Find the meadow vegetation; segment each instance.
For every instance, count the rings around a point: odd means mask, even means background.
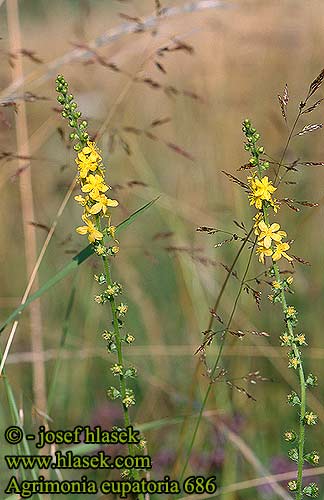
[[[127,334],[137,340],[124,351],[126,365],[137,367],[139,376],[131,381],[137,405],[128,404],[132,422],[143,434],[142,448],[153,457],[152,479],[161,479],[167,474],[176,479],[192,474],[216,477],[220,487],[215,497],[230,500],[294,498],[285,485],[296,476],[297,465],[288,458],[284,433],[296,427],[297,410],[287,404],[287,394],[300,390],[294,367],[288,367],[280,304],[273,304],[273,280],[279,281],[298,315],[298,330],[308,337],[302,356],[305,373],[317,374],[319,385],[307,393],[307,411],[317,415],[318,425],[306,430],[306,449],[321,452],[324,417],[322,343],[324,158],[321,101],[313,110],[301,115],[288,142],[295,118],[313,81],[310,107],[324,96],[321,78],[314,84],[323,67],[323,3],[250,1],[222,2],[148,1],[75,2],[71,1],[19,3],[9,0],[0,3],[1,90],[0,95],[0,176],[2,227],[0,254],[2,273],[0,300],[2,324],[24,300],[71,262],[89,242],[76,232],[83,209],[72,199],[80,194],[75,157],[87,144],[87,136],[75,152],[57,98],[55,78],[62,73],[87,124],[88,136],[97,143],[108,173],[109,197],[119,203],[112,209],[117,241],[108,257],[113,267],[113,280],[123,284],[123,302],[127,303]],[[94,299],[101,292],[93,275],[102,276],[101,260],[89,251],[67,273],[2,329],[1,433],[16,420],[32,431],[42,424],[54,429],[69,428],[79,425],[124,426],[121,401],[108,401],[106,390],[116,382],[102,334],[108,327],[107,305],[99,306]],[[265,240],[267,229],[262,224],[257,235],[251,230],[256,211],[262,211],[264,224],[270,224],[262,202],[274,202],[272,197],[282,201],[277,215],[270,203],[271,223],[278,222],[286,234]],[[270,265],[270,246],[276,243],[289,242],[277,266],[285,273],[264,276],[263,256]],[[253,158],[262,156],[262,164],[251,163],[243,145],[253,125],[265,151],[249,150]],[[266,174],[278,189],[260,197],[250,167],[261,177]],[[304,482],[321,484],[324,467],[315,468],[305,464]],[[154,200],[153,204],[125,223],[137,210]],[[97,470],[92,477],[103,480],[106,473]],[[261,243],[260,263],[254,249]],[[64,480],[78,475],[64,471]],[[13,452],[8,444],[2,453]]]

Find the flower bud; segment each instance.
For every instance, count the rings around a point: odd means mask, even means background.
[[[284,433],[284,438],[286,441],[291,443],[295,441],[297,436],[296,435],[296,434],[293,430],[289,430]]]

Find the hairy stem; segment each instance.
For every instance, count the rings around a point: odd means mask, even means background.
[[[299,425],[298,448],[298,465],[297,488],[297,493],[296,500],[302,500],[303,497],[302,488],[303,469],[304,461],[305,427],[304,419],[306,410],[306,387],[304,370],[297,345],[294,342],[292,346],[295,356],[299,361],[298,367],[300,390],[300,400],[301,402],[300,406]],[[284,315],[287,309],[287,303],[284,290],[281,290],[281,301]],[[273,268],[274,268],[276,279],[280,281],[280,272],[277,264],[274,264]],[[290,336],[293,336],[293,327],[289,319],[287,319],[287,326]]]
[[[306,409],[306,387],[304,370],[298,347],[295,342],[292,342],[292,347],[295,357],[299,360],[298,368],[300,391],[300,402],[301,400],[300,408],[299,423],[298,446],[298,466],[297,485],[296,500],[302,500],[303,496],[302,487],[303,489],[303,474],[304,456],[305,434],[305,425],[304,420]],[[281,302],[284,315],[286,317],[287,303],[285,292],[282,288],[280,294]],[[297,123],[301,113],[300,109],[290,133],[285,150],[280,163],[281,165],[286,151],[294,129]],[[262,210],[265,223],[269,226],[269,221],[268,206],[263,205]],[[293,326],[289,318],[286,318],[286,321],[288,331],[291,338],[294,338],[294,331]],[[280,270],[277,263],[273,262],[273,268],[277,282],[280,282]],[[259,162],[258,161],[257,167],[259,176],[263,176]],[[255,147],[253,153],[257,158],[258,155]],[[277,176],[279,171],[278,169]]]

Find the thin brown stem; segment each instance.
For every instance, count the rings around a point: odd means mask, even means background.
[[[18,159],[18,167],[24,170],[19,177],[19,185],[22,210],[22,218],[24,237],[25,256],[27,275],[31,277],[37,257],[37,247],[35,227],[29,223],[35,220],[34,211],[34,205],[31,172],[30,168],[24,168],[26,165],[26,160]],[[44,362],[39,356],[43,351],[42,324],[40,302],[35,300],[30,307],[30,327],[32,352],[36,355],[33,364],[33,386],[35,405],[37,409],[46,414],[46,383]],[[10,51],[16,56],[12,71],[13,85],[24,80],[21,52],[22,47],[19,17],[18,0],[7,0],[7,14],[9,37]],[[23,100],[17,103],[15,118],[16,122],[17,152],[21,158],[26,158],[30,157],[30,153],[25,103]],[[34,284],[35,288],[38,288],[38,279],[35,275]]]

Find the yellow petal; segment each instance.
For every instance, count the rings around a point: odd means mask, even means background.
[[[102,207],[102,203],[99,202],[94,205],[93,205],[89,211],[92,214],[97,214],[101,211]]]
[[[292,257],[291,257],[287,254],[285,253],[287,252],[282,252],[282,254],[288,261],[292,261],[293,260]]]
[[[261,221],[260,221],[258,225],[261,231],[263,232],[267,232],[268,228],[268,227],[263,220]]]
[[[269,249],[271,246],[271,238],[270,236],[266,236],[264,239],[264,240],[263,244],[266,249]]]
[[[272,240],[276,241],[274,242],[278,242],[280,243],[282,239],[282,236],[281,235],[277,233],[273,233],[271,236]]]
[[[262,202],[260,198],[257,198],[255,201],[255,207],[260,210],[261,210],[262,206]]]
[[[82,235],[83,235],[87,234],[88,230],[88,227],[86,226],[81,226],[76,228],[76,232]]]
[[[280,260],[281,256],[281,253],[279,251],[275,251],[273,255],[272,254],[272,258],[275,262],[276,261]]]
[[[85,146],[82,150],[82,153],[85,154],[90,154],[92,150],[91,149],[89,146]],[[79,155],[81,154],[80,152]]]
[[[117,200],[109,199],[108,197],[106,204],[107,206],[111,207],[115,207],[119,205],[118,201]]]
[[[279,230],[280,229],[280,225],[277,223],[273,223],[272,225],[271,223],[270,230],[273,232],[275,232]]]

